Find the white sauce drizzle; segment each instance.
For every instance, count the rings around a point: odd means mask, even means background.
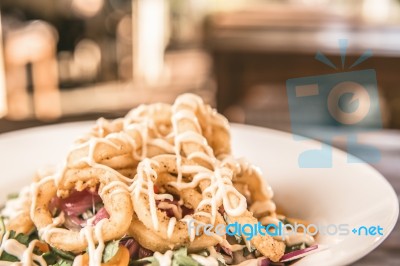
[[[233,252],[241,250],[245,248],[246,246],[247,245],[233,244],[233,245],[229,243],[225,238],[220,244],[220,245],[229,249]]]
[[[106,220],[104,219],[99,222],[93,228],[92,222],[94,217],[87,221],[87,225],[81,230],[81,236],[85,238],[86,239],[88,244],[89,266],[100,266],[102,261],[102,256],[105,246],[103,239],[102,232],[102,227],[104,223]],[[95,241],[93,236],[93,232],[94,233],[98,242],[97,248],[95,245]]]
[[[154,194],[155,199],[158,200],[162,201],[164,200],[168,200],[172,201],[174,200],[173,195],[169,194]]]
[[[41,265],[46,265],[46,261],[40,256],[33,254],[33,251],[36,244],[36,243],[40,242],[37,240],[33,240],[35,241],[30,242],[27,249],[23,252],[22,258],[20,258],[21,261],[23,265],[33,265],[33,261],[35,261],[39,263]],[[25,246],[24,247],[25,249]]]
[[[208,256],[210,257],[216,259],[214,260],[219,260],[223,261],[223,257],[222,254],[218,253],[215,249],[214,247],[208,247],[207,250],[208,250],[210,255]]]
[[[83,256],[81,255],[77,255],[79,256],[76,256],[73,262],[73,265],[71,266],[81,266],[83,263]]]
[[[24,265],[28,266],[35,265],[34,262],[35,260],[41,266],[45,266],[47,265],[45,261],[42,257],[37,255],[33,253],[33,250],[38,241],[37,240],[31,241],[28,247],[27,247],[14,239],[9,239],[10,232],[7,231],[4,235],[2,241],[0,248],[0,256],[4,251],[11,255],[16,257],[22,262],[16,264],[20,265]],[[12,265],[6,262],[0,261],[0,265]]]
[[[161,252],[155,252],[153,256],[158,261],[160,266],[170,266],[172,262],[173,251],[169,250],[164,254],[159,253]]]
[[[58,216],[52,219],[53,220],[52,223],[43,228],[39,229],[38,233],[41,239],[42,239],[48,243],[50,238],[53,233],[58,232],[56,231],[62,232],[61,229],[60,229],[56,227],[62,225],[65,221],[64,212],[61,212]]]
[[[169,240],[172,236],[174,229],[177,219],[175,217],[171,217],[169,221],[167,232],[167,236]]]
[[[158,208],[162,210],[166,210],[171,209],[175,217],[179,220],[182,218],[182,210],[177,205],[166,202],[160,202],[157,206]]]
[[[174,153],[174,146],[169,143],[166,141],[162,139],[153,139],[148,141],[148,145],[150,145],[158,147],[163,150],[167,153]]]

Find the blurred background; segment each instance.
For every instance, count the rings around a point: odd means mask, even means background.
[[[290,119],[285,88],[287,79],[340,72],[314,59],[317,50],[325,55],[336,65],[340,65],[340,53],[338,39],[348,39],[346,62],[353,62],[367,50],[371,50],[374,56],[351,70],[375,69],[377,73],[382,119],[384,128],[400,128],[400,97],[398,69],[400,65],[400,1],[394,0],[262,0],[173,0],[169,1],[155,0],[38,0],[34,1],[18,0],[2,0],[0,5],[2,35],[0,59],[0,132],[29,125],[102,116],[118,116],[142,102],[166,101],[170,102],[179,94],[186,91],[198,93],[232,121],[290,130]]]
[[[379,123],[364,125],[369,130],[359,140],[365,144],[377,146],[382,152],[382,161],[373,165],[384,174],[399,192],[400,186],[400,74],[400,0],[169,0],[0,0],[1,25],[0,38],[0,133],[28,127],[61,122],[94,119],[100,116],[111,118],[123,115],[130,109],[141,103],[160,102],[173,102],[176,96],[184,92],[192,92],[200,95],[232,121],[290,131],[293,123],[306,123],[310,130],[304,134],[329,142],[325,137],[338,132],[346,132],[346,127],[320,119],[318,105],[308,117],[300,117],[300,121],[291,121],[286,84],[288,79],[344,72],[366,51],[372,52],[373,56],[350,70],[376,69],[378,93],[375,100],[380,104],[370,107],[378,116]],[[398,225],[393,235],[378,249],[361,261],[359,265],[400,265],[400,235]],[[338,39],[347,39],[348,43],[345,68],[341,68],[341,56]],[[317,52],[323,53],[337,69],[314,59]],[[346,150],[346,140],[338,139],[332,144]]]

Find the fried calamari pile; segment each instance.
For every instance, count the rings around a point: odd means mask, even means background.
[[[67,156],[64,165],[56,170],[38,174],[32,185],[11,204],[6,206],[7,214],[5,233],[12,232],[25,235],[36,234],[30,256],[27,248],[13,255],[15,249],[9,248],[4,251],[15,257],[33,261],[41,265],[53,265],[47,260],[42,261],[45,253],[64,254],[63,260],[80,265],[126,265],[134,261],[148,257],[148,262],[159,259],[172,261],[183,256],[195,265],[222,262],[228,264],[237,263],[244,259],[262,257],[278,262],[285,251],[285,243],[267,235],[256,235],[248,241],[239,234],[235,238],[216,233],[215,228],[233,223],[242,224],[257,224],[262,217],[275,215],[275,204],[271,201],[272,192],[262,178],[258,168],[241,159],[236,159],[231,155],[230,132],[228,121],[194,94],[184,94],[177,98],[173,105],[163,104],[142,105],[129,112],[125,117],[111,121],[100,118],[87,135],[77,139]],[[234,252],[242,253],[246,248],[251,256],[235,259]],[[47,252],[33,252],[38,243],[47,246]],[[107,264],[105,257],[110,248],[111,242],[115,250],[107,258],[115,264]],[[2,247],[11,241],[10,234],[4,235]],[[201,225],[208,225],[215,229],[206,231]],[[54,260],[58,263],[61,255],[56,255]],[[198,227],[192,231],[191,223]]]

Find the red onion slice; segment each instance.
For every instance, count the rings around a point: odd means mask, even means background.
[[[259,260],[257,264],[259,266],[269,266],[271,261],[267,258],[262,258],[264,259]]]
[[[65,212],[69,216],[79,216],[87,210],[93,207],[93,203],[94,204],[101,202],[101,199],[97,192],[93,192],[88,190],[78,191],[74,190],[67,198],[61,199],[57,197],[53,198],[49,206],[49,209],[52,210],[55,208],[57,208]]]
[[[308,253],[318,248],[318,245],[314,245],[307,248],[299,250],[293,251],[283,255],[280,260],[281,262],[285,262],[301,258],[302,257],[309,255]]]
[[[138,258],[140,259],[148,257],[151,257],[154,253],[154,252],[143,247],[140,247],[138,253]]]
[[[103,219],[110,218],[110,217],[106,209],[104,207],[102,208],[97,212],[93,221],[93,225],[95,225],[100,221]]]
[[[233,257],[233,253],[232,253],[231,249],[228,248],[221,245],[220,246],[225,253],[232,258]]]

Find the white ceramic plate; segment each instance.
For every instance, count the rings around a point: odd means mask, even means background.
[[[351,232],[347,235],[319,235],[317,242],[329,248],[321,252],[309,256],[300,260],[294,265],[344,265],[356,261],[374,249],[386,238],[393,228],[398,218],[398,201],[394,190],[380,174],[368,165],[361,163],[347,164],[347,154],[338,150],[333,149],[333,167],[325,169],[304,169],[298,167],[298,156],[302,151],[318,148],[320,144],[314,141],[295,141],[290,134],[277,131],[233,124],[232,129],[234,155],[243,156],[261,167],[267,180],[274,189],[276,203],[289,216],[301,218],[322,225],[335,224],[348,224],[350,230],[355,227],[364,226],[381,226],[383,230],[383,236],[358,236]],[[16,192],[24,185],[29,183],[32,175],[38,167],[59,163],[64,157],[71,142],[78,136],[87,131],[90,124],[83,122],[28,129],[0,135],[0,202],[4,202],[7,193]],[[331,232],[335,231],[331,225]]]

